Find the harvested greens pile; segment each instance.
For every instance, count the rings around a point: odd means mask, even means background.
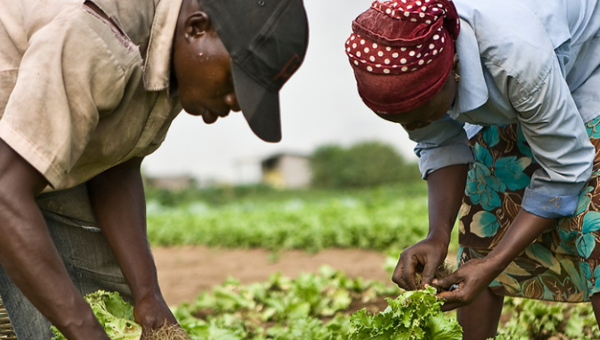
[[[142,332],[142,328],[135,322],[133,314],[133,307],[122,299],[119,293],[115,292],[108,292],[100,290],[85,296],[86,301],[89,303],[96,317],[99,321],[108,335],[112,339],[140,339]],[[52,329],[55,335],[52,340],[67,340],[53,325]]]

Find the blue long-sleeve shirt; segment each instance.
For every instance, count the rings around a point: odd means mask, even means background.
[[[600,114],[600,3],[596,0],[454,0],[461,19],[461,32],[456,43],[461,79],[458,85],[458,92],[453,106],[444,118],[424,128],[408,132],[410,138],[418,143],[414,151],[419,157],[419,165],[424,178],[432,172],[447,166],[473,162],[473,154],[466,141],[485,125],[502,125],[519,122],[536,160],[542,167],[534,173],[523,198],[522,209],[542,217],[558,217],[570,215],[576,210],[579,192],[591,174],[595,151],[589,140],[584,124]]]

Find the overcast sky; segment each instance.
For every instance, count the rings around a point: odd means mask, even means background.
[[[202,181],[213,181],[238,183],[256,181],[259,177],[258,160],[282,152],[308,154],[320,145],[333,143],[347,146],[360,141],[379,140],[394,145],[409,161],[417,160],[412,153],[413,144],[399,125],[384,121],[368,110],[358,96],[352,70],[344,51],[344,44],[351,32],[351,21],[370,6],[372,0],[304,0],[310,27],[309,45],[305,61],[299,70],[284,86],[280,93],[283,140],[278,143],[265,143],[252,133],[241,113],[233,113],[211,125],[206,125],[200,117],[194,117],[183,112],[175,119],[165,141],[159,150],[145,159],[142,171],[151,176],[191,175]]]

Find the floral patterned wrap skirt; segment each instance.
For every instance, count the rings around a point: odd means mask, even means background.
[[[571,216],[557,220],[552,229],[545,232],[518,257],[506,269],[490,286],[495,294],[544,300],[574,302],[589,301],[591,295],[600,291],[600,116],[586,124],[587,132],[596,151],[592,175],[580,194],[576,212]],[[499,127],[495,126],[484,127],[470,142],[475,154],[476,160],[469,173],[459,219],[459,239],[458,266],[462,265],[473,258],[483,258],[497,244],[518,212],[525,189],[529,184],[531,176],[540,166],[536,162],[518,124]]]

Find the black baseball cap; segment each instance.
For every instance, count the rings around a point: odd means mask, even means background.
[[[263,140],[270,142],[277,142],[281,140],[281,133],[279,91],[284,84],[300,66],[304,59],[308,42],[308,24],[306,14],[302,0],[199,0],[202,9],[207,12],[220,38],[230,54],[235,92],[240,107],[252,131]]]

